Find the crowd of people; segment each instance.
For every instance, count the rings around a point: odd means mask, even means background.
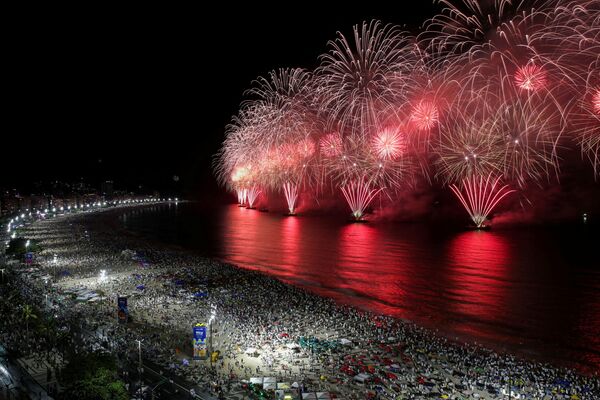
[[[509,394],[515,398],[600,398],[600,381],[598,375],[582,375],[575,371],[494,352],[472,344],[456,343],[412,323],[342,305],[259,273],[144,240],[129,234],[114,224],[115,215],[110,212],[43,220],[28,226],[21,234],[39,244],[41,249],[33,265],[18,265],[21,278],[13,283],[28,301],[53,317],[59,327],[64,327],[68,345],[84,351],[101,347],[132,363],[141,351],[145,362],[168,370],[202,389],[224,398],[235,398],[234,393],[260,377],[273,377],[294,392],[329,392],[331,396],[348,399],[377,398],[506,398]],[[11,329],[1,331],[0,341],[10,347],[52,359],[57,370],[61,349],[50,339],[26,337],[27,333],[17,326],[23,321],[15,316]],[[218,360],[192,360],[192,326],[209,322],[210,350],[219,350]],[[83,287],[98,293],[97,301],[78,301],[68,292]],[[129,315],[126,324],[117,318],[117,297],[127,297]]]

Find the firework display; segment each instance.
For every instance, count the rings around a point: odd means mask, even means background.
[[[530,185],[560,179],[562,154],[577,146],[595,177],[600,177],[600,0],[496,0],[483,3],[475,0],[440,0],[444,10],[426,22],[421,32],[411,33],[375,20],[356,25],[348,36],[338,32],[338,37],[328,43],[328,51],[320,57],[321,65],[313,71],[296,68],[278,70],[256,80],[226,130],[226,138],[214,164],[220,182],[238,195],[239,204],[254,208],[262,193],[279,193],[285,198],[289,214],[296,214],[299,199],[337,198],[346,201],[355,220],[362,219],[378,196],[393,204],[402,194],[423,183],[450,188],[470,215],[475,226],[483,227],[492,211],[510,193],[522,194]]]
[[[505,197],[515,191],[508,189],[508,185],[499,185],[499,178],[493,179],[490,174],[485,178],[482,176],[474,176],[464,179],[460,187],[454,183],[449,186],[469,214],[473,222],[477,228],[483,227],[487,217],[494,207]]]

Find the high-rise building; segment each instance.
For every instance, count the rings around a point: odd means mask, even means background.
[[[101,185],[100,190],[102,195],[108,197],[112,197],[113,195],[114,190],[113,187],[113,181],[104,181],[106,182],[102,182]]]

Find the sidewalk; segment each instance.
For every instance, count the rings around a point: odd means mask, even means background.
[[[3,387],[0,388],[0,398],[15,399],[19,398],[19,394],[26,393],[31,399],[38,400],[54,400],[46,392],[24,369],[13,363],[6,358],[0,358],[0,381]]]
[[[33,356],[20,358],[15,361],[22,368],[43,388],[47,388],[51,385],[55,385],[60,393],[60,386],[57,381],[56,376],[54,373],[54,368],[44,359],[38,362]],[[51,373],[50,381],[48,379],[48,369],[50,369]],[[60,361],[59,368],[62,368],[62,361]]]

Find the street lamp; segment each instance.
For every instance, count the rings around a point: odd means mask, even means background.
[[[211,361],[211,365],[212,365],[212,361],[213,345],[212,346],[213,337],[212,326],[214,321],[216,317],[216,305],[212,304],[211,307],[211,315],[209,319],[209,356]]]
[[[138,365],[139,385],[139,398],[142,399],[142,389],[143,385],[142,380],[142,363],[141,344],[142,340],[134,340],[139,343],[138,344],[139,357],[138,361]]]

